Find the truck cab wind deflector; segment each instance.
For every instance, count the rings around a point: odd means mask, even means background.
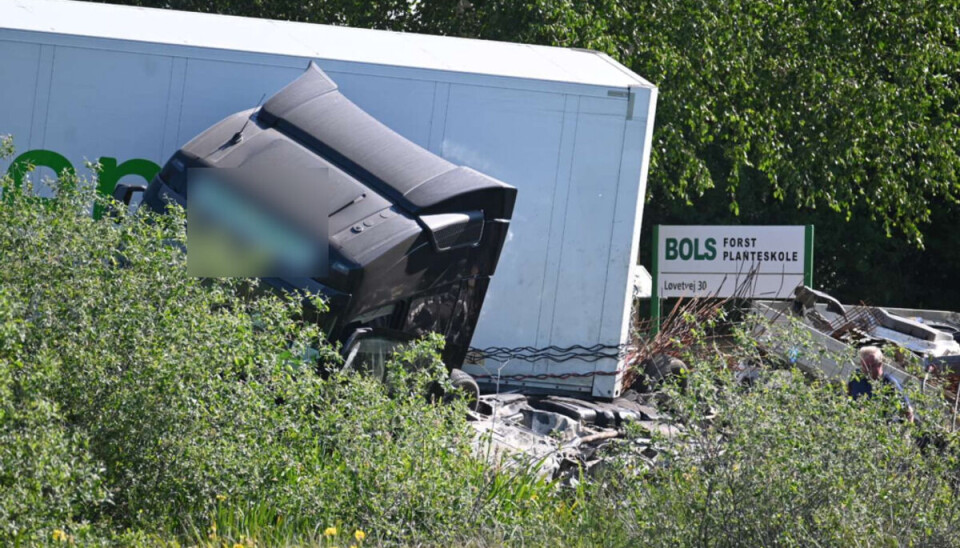
[[[325,274],[309,279],[264,280],[275,286],[313,291],[322,286],[331,309],[322,322],[331,340],[345,342],[358,329],[388,329],[414,337],[437,331],[447,339],[443,357],[448,367],[459,367],[469,346],[484,298],[506,237],[516,197],[516,188],[469,168],[457,166],[397,134],[344,97],[335,83],[313,62],[302,75],[259,107],[232,115],[197,136],[174,154],[144,193],[144,205],[161,212],[169,200],[189,206],[190,171],[196,168],[241,168],[247,170],[268,170],[273,166],[302,170],[325,170],[328,175],[315,183],[323,202],[317,209],[328,214],[326,238],[313,244],[329,248],[329,266]],[[301,196],[285,196],[288,203],[295,204]]]

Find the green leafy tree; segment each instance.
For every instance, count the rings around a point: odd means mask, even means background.
[[[652,224],[811,224],[817,225],[816,283],[850,302],[945,308],[960,308],[960,289],[954,281],[960,271],[960,252],[954,242],[960,188],[960,4],[955,2],[829,1],[798,3],[681,0],[677,2],[597,1],[511,3],[492,1],[424,3],[418,14],[418,31],[588,48],[607,52],[660,87],[644,234]]]
[[[960,74],[960,6],[956,2],[827,0],[801,3],[682,0],[677,2],[551,1],[520,3],[489,1],[461,2],[423,2],[415,18],[420,31],[596,49],[607,52],[660,86],[650,189],[653,195],[692,204],[712,187],[724,188],[732,212],[741,210],[738,188],[750,178],[760,181],[752,190],[795,207],[831,209],[849,220],[862,204],[866,217],[878,221],[888,235],[898,230],[919,243],[922,225],[930,221],[930,203],[938,200],[956,204],[960,191]]]
[[[188,11],[316,23],[343,25],[364,28],[373,28],[395,30],[406,30],[415,4],[404,0],[375,0],[360,2],[349,0],[329,0],[310,1],[286,0],[107,0],[108,3],[123,4]]]

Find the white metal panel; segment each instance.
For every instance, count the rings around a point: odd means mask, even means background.
[[[547,251],[546,262],[544,269],[544,291],[539,304],[540,310],[536,346],[541,347],[549,346],[551,341],[552,321],[556,303],[555,298],[560,271],[565,225],[565,217],[570,186],[579,111],[580,97],[567,95],[565,99],[563,128],[560,148],[557,161],[558,168],[555,191],[548,234],[545,243]]]
[[[101,156],[115,157],[121,162],[130,158],[155,158],[160,156],[172,65],[170,57],[150,56],[76,48],[57,48],[54,55],[49,101],[46,116],[44,148],[63,153],[79,169],[86,160],[94,161]]]
[[[485,109],[477,109],[474,103],[460,103],[452,90],[448,116],[455,121],[446,131],[462,131],[473,140],[478,133],[473,113],[481,114],[479,119],[494,126],[491,132],[502,148],[485,155],[471,148],[471,154],[452,154],[446,146],[443,153],[451,159],[473,165],[520,188],[509,237],[488,294],[474,340],[474,346],[560,346],[605,344],[615,346],[625,342],[630,310],[623,307],[630,281],[631,259],[635,260],[633,223],[643,191],[639,180],[642,156],[623,157],[628,108],[633,103],[626,97],[565,99],[562,111],[552,115],[550,127],[535,127],[521,119],[528,132],[518,135],[500,117],[516,118],[517,113],[501,110],[504,98],[490,96],[488,90],[470,90],[492,104]],[[618,370],[619,362],[613,359],[595,363],[573,360],[564,363],[534,362],[512,362],[499,371],[506,375]],[[616,396],[616,377],[602,377],[522,382],[526,386],[582,391],[605,397]],[[645,118],[629,125],[631,145],[646,134]],[[539,160],[525,161],[532,142],[548,148]],[[487,363],[482,366],[468,366],[466,370],[488,375],[503,364]],[[516,158],[517,165],[503,164],[500,173],[490,158]],[[608,380],[605,386],[595,386],[600,378]],[[616,305],[606,306],[606,293]],[[604,324],[617,327],[603,330]],[[524,150],[523,158],[515,153]]]
[[[618,339],[605,340],[600,337],[600,328],[603,321],[603,301],[605,292],[617,290],[606,285],[607,265],[610,259],[610,241],[625,236],[612,234],[613,220],[619,175],[627,100],[623,98],[597,99],[582,97],[580,101],[566,206],[562,218],[563,229],[555,293],[544,296],[553,300],[553,314],[541,320],[550,322],[550,338],[543,346],[568,347],[574,345],[590,346],[600,343],[615,346],[626,341]],[[540,363],[538,373],[560,374],[573,372],[585,373],[608,369],[616,370],[617,364],[614,360],[605,368],[601,362],[570,360],[563,363]],[[594,387],[599,377],[563,379],[564,387],[596,394]],[[551,387],[549,383],[527,383],[533,386]],[[599,394],[610,398],[614,394]]]
[[[186,77],[187,59],[180,57],[173,57],[172,62],[169,91],[167,99],[164,128],[161,144],[161,158],[167,158],[180,148],[180,121]]]
[[[550,344],[560,346],[578,344],[591,345],[601,342],[600,333],[607,266],[610,259],[610,246],[624,132],[626,99],[609,99],[610,107],[618,105],[621,115],[583,114],[584,100],[581,100],[581,112],[578,121],[570,188],[564,220],[565,230],[556,292]]]
[[[539,303],[542,296],[546,248],[544,244],[550,228],[550,218],[556,187],[557,162],[563,118],[563,97],[551,94],[488,89],[471,86],[451,86],[441,155],[451,161],[472,167],[520,188],[507,239],[495,275],[488,291],[474,338],[474,346],[522,346],[535,344],[539,319]]]
[[[444,135],[446,128],[446,118],[449,96],[450,84],[445,82],[436,82],[434,92],[432,104],[433,105],[430,117],[430,128],[429,139],[427,148],[435,154],[442,155],[442,148]]]
[[[43,44],[40,49],[40,55],[38,63],[35,94],[29,141],[29,148],[34,149],[43,146],[45,137],[47,116],[49,108],[49,100],[52,87],[53,60],[56,47],[48,44]]]
[[[56,0],[0,0],[0,25],[7,28],[105,38],[237,50],[252,50],[266,53],[308,55],[312,53],[307,47],[276,27],[275,22],[269,20],[105,4]]]
[[[614,341],[626,342],[630,340],[634,294],[633,288],[637,269],[645,271],[638,263],[642,218],[656,101],[656,90],[644,88],[631,89],[633,110],[625,124],[623,150],[620,167],[620,177],[616,201],[616,209],[611,232],[610,248],[600,340],[606,343]],[[592,395],[600,397],[617,397],[620,393],[624,365],[622,360],[603,360],[597,364],[597,371],[620,371],[616,376],[596,376]]]
[[[563,64],[543,55],[543,51],[557,48],[503,42],[423,35],[418,35],[416,45],[429,53],[436,62],[436,68],[453,71],[467,70],[468,72],[543,80],[578,82],[613,79],[621,81],[619,77],[595,59],[596,55],[591,52],[559,49],[558,57],[570,59],[579,58],[584,62]]]
[[[4,53],[0,57],[0,94],[0,103],[8,113],[4,127],[0,129],[0,134],[13,134],[20,142],[21,147],[27,145],[29,141],[38,75],[41,46],[32,44],[24,44],[13,42],[0,42],[0,47]]]
[[[192,138],[229,115],[253,107],[264,96],[269,97],[302,74],[303,68],[280,67],[248,63],[188,59],[183,93],[182,106],[179,120],[178,141],[181,146]]]
[[[565,71],[572,73],[587,74],[593,74],[598,77],[600,72],[608,70],[619,72],[627,79],[632,81],[628,86],[655,87],[651,83],[614,60],[605,54],[586,50],[572,50],[568,48],[554,47],[539,47],[537,51],[539,55],[555,64],[563,67]],[[568,51],[578,51],[582,53],[588,53],[591,55],[569,55]],[[601,65],[600,60],[606,62],[606,66]]]
[[[309,60],[316,61],[327,73],[342,72],[360,75],[419,80],[432,83],[464,84],[511,89],[565,94],[607,96],[611,88],[605,85],[533,79],[517,76],[491,75],[408,66],[376,64],[307,56],[294,56],[259,52],[208,48],[204,47],[53,33],[46,33],[7,28],[0,22],[0,40],[37,43],[53,46],[68,46],[178,57],[186,59],[248,63],[280,67],[303,68]],[[0,12],[4,3],[11,0],[0,0]]]
[[[36,94],[41,45],[0,41],[0,103],[3,113],[0,117],[0,135],[13,135],[16,148],[22,152],[29,146]],[[12,159],[0,160],[0,173],[4,172]]]
[[[645,81],[601,55],[591,51],[361,29],[177,11],[60,0],[0,0],[0,26],[14,29],[225,50],[249,51],[299,57],[335,59],[357,63],[410,67],[625,88],[631,85],[648,85]]]

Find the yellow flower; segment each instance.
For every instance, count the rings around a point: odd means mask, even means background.
[[[354,534],[354,536],[358,542],[362,542],[365,539],[366,535],[362,530],[356,530]]]
[[[336,527],[329,527],[324,530],[324,536],[328,537],[332,537],[338,535],[338,531]]]
[[[233,548],[246,548],[243,544],[237,543],[236,542],[233,546]]]
[[[358,548],[357,545],[351,545],[350,548]]]
[[[218,501],[225,501],[227,498],[227,496],[222,494],[218,494],[216,497]]]
[[[65,542],[67,539],[67,535],[64,531],[60,529],[54,530],[52,535],[54,540],[60,542]]]

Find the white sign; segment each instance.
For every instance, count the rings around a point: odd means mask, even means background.
[[[751,298],[778,299],[789,298],[798,285],[811,283],[812,249],[812,227],[798,226],[658,226],[655,238],[655,298],[692,297],[729,297],[735,295]]]

